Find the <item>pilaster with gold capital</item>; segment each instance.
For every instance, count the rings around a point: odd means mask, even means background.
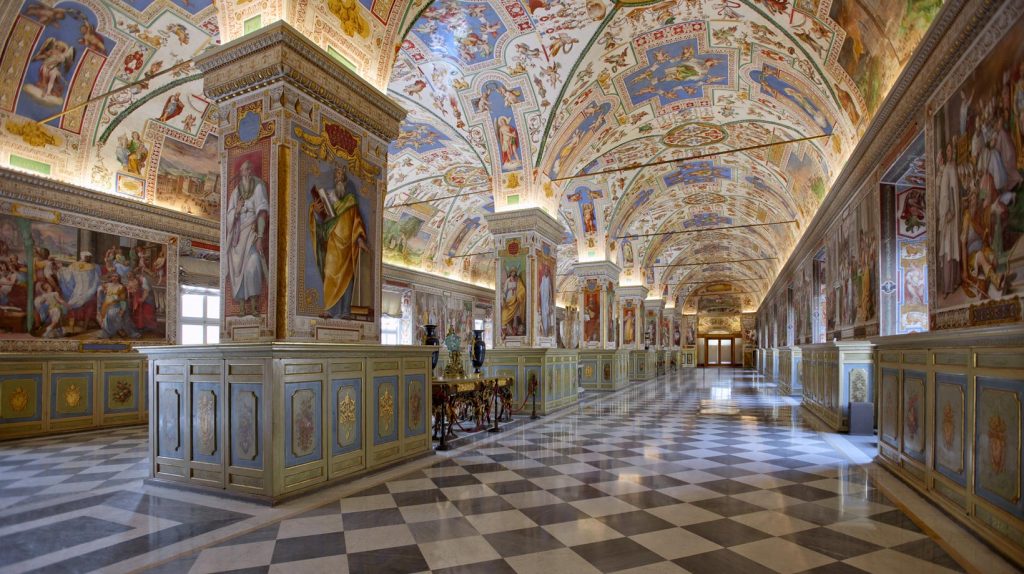
[[[648,341],[650,349],[660,349],[664,348],[663,342],[664,336],[663,316],[664,300],[659,298],[655,299],[649,298],[645,300],[645,341]]]
[[[281,340],[379,343],[382,205],[386,189],[387,147],[396,136],[406,112],[391,99],[353,73],[285,22],[280,21],[204,53],[195,63],[204,73],[204,92],[219,106],[222,210],[221,246],[222,340],[231,342]]]
[[[557,246],[565,235],[564,226],[542,209],[534,207],[520,210],[498,212],[485,216],[494,239],[497,258],[495,300],[495,347],[514,348],[518,347],[557,348],[555,287],[557,270]]]
[[[613,350],[617,348],[619,339],[618,328],[618,305],[616,299],[616,288],[621,270],[616,264],[608,261],[579,262],[574,268],[574,273],[578,278],[581,291],[583,334],[581,342],[581,349],[604,349]]]
[[[633,286],[621,286],[617,289],[620,311],[620,339],[622,348],[631,349],[644,349],[644,304],[648,291],[646,287],[638,285]]]

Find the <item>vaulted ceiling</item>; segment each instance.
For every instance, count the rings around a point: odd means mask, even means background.
[[[209,158],[216,145],[216,109],[202,94],[202,80],[188,62],[206,47],[284,18],[411,111],[391,149],[383,244],[385,261],[484,284],[493,284],[493,246],[484,216],[492,211],[539,205],[560,219],[569,231],[558,251],[560,274],[580,260],[613,260],[624,268],[621,284],[642,284],[687,308],[697,308],[693,295],[732,290],[747,311],[756,307],[941,5],[941,0],[681,0],[612,3],[605,0],[449,0],[397,2],[366,0],[27,0],[3,4],[0,20],[9,34],[0,65],[0,120],[4,145],[0,164],[47,173],[50,177],[217,219],[219,166]],[[48,86],[39,81],[40,54],[50,37],[76,49],[67,64],[66,85]],[[79,109],[74,105],[141,79],[134,85]],[[567,273],[558,291],[571,291],[574,279]],[[44,125],[36,123],[68,109],[75,110]]]

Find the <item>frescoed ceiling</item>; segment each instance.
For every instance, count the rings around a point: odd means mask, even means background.
[[[369,0],[107,0],[11,0],[0,3],[0,24],[7,32],[0,70],[0,165],[33,172],[70,183],[215,220],[219,219],[220,169],[217,157],[216,107],[204,96],[200,72],[190,62],[207,48],[283,18],[315,40],[330,53],[383,91],[387,84],[401,32],[407,29],[428,0],[386,3]]]
[[[559,249],[560,294],[573,290],[572,266],[577,260],[613,260],[624,268],[621,284],[640,284],[694,312],[702,288],[719,282],[740,293],[739,312],[756,308],[941,5],[941,0],[886,2],[875,0],[687,0],[656,2],[444,0],[431,4],[416,21],[398,53],[388,91],[405,106],[425,112],[427,121],[472,150],[476,168],[489,176],[492,195],[484,207],[467,200],[464,220],[483,215],[483,208],[505,210],[527,205],[542,206],[568,226],[568,242]],[[415,162],[392,168],[391,181],[414,179]],[[441,172],[468,159],[460,154],[447,164],[431,159],[430,166]],[[463,253],[473,253],[478,247],[460,244]]]
[[[613,260],[624,268],[621,284],[641,284],[689,309],[689,295],[718,282],[748,293],[756,307],[940,7],[941,0],[668,0],[660,2],[590,0],[414,0],[388,3],[368,0],[21,0],[0,7],[0,22],[8,31],[0,87],[0,164],[47,173],[50,177],[216,219],[219,168],[208,159],[216,141],[214,107],[203,97],[201,79],[188,62],[205,48],[282,17],[411,112],[391,150],[384,230],[384,261],[482,284],[493,284],[494,259],[485,217],[490,212],[536,205],[557,216],[569,229],[559,251],[560,290],[571,288],[571,267],[578,260]],[[81,108],[76,105],[131,83],[129,87]],[[61,110],[71,113],[39,125]]]

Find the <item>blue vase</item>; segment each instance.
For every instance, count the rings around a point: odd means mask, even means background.
[[[475,374],[480,374],[480,368],[484,363],[486,351],[486,345],[482,338],[484,330],[473,330],[474,338],[472,346],[472,354],[471,358]]]
[[[433,346],[439,346],[440,341],[436,333],[437,325],[428,324],[424,325],[425,335],[423,342],[424,345]],[[432,372],[434,368],[435,370],[438,359],[439,353],[436,349],[431,356]]]

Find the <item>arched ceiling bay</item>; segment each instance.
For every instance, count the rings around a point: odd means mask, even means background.
[[[401,45],[388,93],[423,111],[437,130],[457,134],[477,155],[476,167],[489,176],[493,197],[488,209],[513,209],[522,203],[546,207],[568,226],[567,243],[559,248],[559,271],[568,273],[577,260],[613,260],[624,268],[622,284],[641,284],[686,306],[701,287],[722,283],[750,298],[743,308],[754,309],[812,218],[830,186],[941,5],[941,0],[882,2],[875,0],[676,0],[655,2],[446,0],[435,2],[422,13]],[[411,166],[392,168],[392,178],[407,178]],[[450,170],[454,163],[430,161],[437,171]],[[484,211],[466,200],[469,218]],[[573,279],[560,277],[559,290],[570,288]]]
[[[358,0],[17,0],[0,6],[0,25],[9,33],[0,62],[1,164],[216,220],[219,212],[216,109],[202,94],[202,79],[189,62],[205,48],[283,18],[411,111],[391,151],[384,245],[386,261],[483,284],[493,284],[493,248],[484,217],[488,212],[536,204],[559,216],[569,230],[559,250],[559,273],[568,276],[575,260],[614,260],[626,269],[625,283],[644,283],[654,291],[676,293],[721,280],[740,288],[737,277],[766,277],[742,283],[759,298],[799,238],[840,169],[939,8],[942,0],[679,0],[613,3],[605,0],[415,0],[390,3]],[[706,266],[664,267],[693,261],[705,252],[725,259],[763,259]],[[39,72],[45,60],[57,63],[60,77]],[[752,226],[733,231],[692,232],[736,225]]]
[[[219,219],[220,169],[217,154],[216,107],[204,95],[201,74],[190,62],[207,48],[283,18],[381,90],[385,89],[400,39],[428,0],[407,0],[388,3],[369,0],[59,0],[10,0],[0,3],[0,27],[8,34],[0,59],[0,165],[28,171],[62,181],[214,220]]]

